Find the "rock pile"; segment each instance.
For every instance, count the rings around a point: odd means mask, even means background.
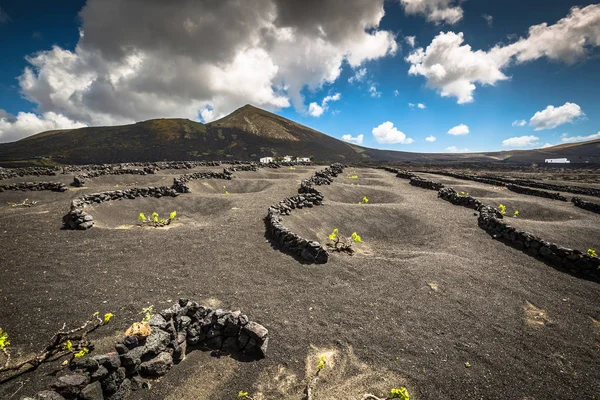
[[[489,206],[483,206],[480,210],[478,221],[479,226],[495,238],[502,240],[509,245],[530,255],[539,258],[552,265],[569,270],[574,273],[597,279],[600,279],[600,258],[590,256],[579,251],[563,247],[553,243],[548,242],[528,232],[522,231],[510,226],[504,222],[501,214],[496,208]]]
[[[189,352],[195,349],[207,349],[228,354],[242,353],[255,359],[265,357],[269,340],[267,328],[250,320],[239,311],[213,310],[182,298],[175,305],[155,315],[146,323],[139,324],[151,329],[149,333],[138,331],[131,335],[125,337],[116,344],[115,351],[107,354],[77,358],[71,362],[69,373],[59,377],[51,385],[51,389],[39,393],[33,398],[27,398],[23,400],[63,400],[68,399],[121,400],[127,397],[131,391],[150,387],[149,379],[154,379],[166,375],[173,365],[182,361]]]
[[[445,187],[444,186],[444,185],[440,183],[424,179],[417,176],[412,176],[414,177],[411,177],[409,182],[411,185],[427,189],[440,191],[439,190]]]
[[[587,201],[577,197],[573,197],[571,201],[576,206],[589,211],[600,214],[600,204]]]
[[[0,179],[6,179],[31,175],[32,176],[53,176],[57,175],[57,169],[53,167],[34,167],[12,168],[0,168]]]
[[[41,191],[46,190],[58,192],[64,192],[68,189],[65,184],[56,182],[20,182],[22,183],[17,183],[0,185],[0,192],[9,190],[20,191]]]
[[[82,208],[72,208],[70,212],[63,216],[63,229],[78,230],[86,230],[90,228],[94,225],[93,217],[90,215],[84,212]]]
[[[301,185],[298,191],[299,195],[287,198],[277,204],[270,206],[265,220],[269,237],[278,245],[280,249],[310,263],[326,263],[328,260],[328,252],[318,241],[310,241],[292,232],[282,224],[282,216],[290,214],[292,210],[306,207],[310,208],[316,205],[323,205],[324,195],[313,186],[328,185],[332,182],[332,178],[343,172],[344,166],[340,164],[334,164],[324,170],[316,172],[311,178],[302,181]]]
[[[438,197],[442,199],[450,202],[453,204],[458,205],[477,210],[479,210],[482,205],[480,201],[471,196],[457,193],[453,188],[449,187],[444,187],[438,191]]]
[[[506,187],[510,190],[514,192],[528,195],[546,198],[567,202],[567,198],[563,196],[559,193],[553,193],[524,187],[511,184],[507,184]]]
[[[164,186],[162,187],[134,188],[123,190],[118,190],[87,194],[81,197],[72,200],[71,209],[76,208],[80,208],[88,204],[101,203],[107,201],[126,199],[134,199],[138,197],[153,197],[157,198],[166,197],[177,197],[180,193],[169,187]]]

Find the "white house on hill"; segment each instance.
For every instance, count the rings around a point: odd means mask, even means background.
[[[545,159],[545,163],[570,163],[570,161],[566,158],[558,158],[554,159]]]
[[[260,158],[260,163],[265,163],[263,164],[272,163],[274,161],[273,157],[262,157],[264,158]]]

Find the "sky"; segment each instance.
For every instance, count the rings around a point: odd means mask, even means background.
[[[474,0],[255,0],[249,1],[227,0],[98,0],[53,2],[0,0],[0,142],[11,142],[47,130],[132,123],[155,118],[185,118],[210,123],[246,104],[253,104],[345,141],[375,148],[419,152],[471,152],[539,148],[565,143],[600,139],[600,3],[569,0],[488,1]]]

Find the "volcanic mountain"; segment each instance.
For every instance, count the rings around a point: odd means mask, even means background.
[[[342,141],[290,120],[247,104],[223,118],[207,124],[184,119],[155,119],[122,126],[91,127],[43,132],[12,143],[0,144],[0,163],[5,166],[42,157],[51,158],[54,162],[74,164],[132,162],[175,160],[257,160],[261,157],[286,155],[306,157],[313,157],[316,162],[344,162],[348,163],[369,162],[450,162],[543,163],[544,158],[569,157],[575,162],[600,162],[600,141],[563,145],[537,150],[458,154],[430,154],[371,149]]]

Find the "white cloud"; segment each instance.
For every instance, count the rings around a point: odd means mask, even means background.
[[[117,124],[162,117],[171,117],[216,119],[247,103],[272,110],[293,106],[300,112],[309,112],[302,93],[320,90],[337,80],[346,61],[354,70],[362,68],[365,62],[396,53],[397,45],[393,32],[379,29],[379,24],[384,15],[384,0],[348,0],[341,9],[336,0],[323,0],[307,8],[303,3],[280,0],[258,0],[250,2],[227,0],[208,2],[180,0],[174,8],[170,2],[134,0],[88,0],[80,13],[82,22],[80,39],[73,52],[57,47],[37,53],[28,58],[29,65],[19,79],[22,95],[36,104],[39,113],[54,112],[72,120],[94,125]]]
[[[376,86],[374,84],[370,86],[368,91],[371,97],[375,97],[377,98],[381,97],[381,92],[378,91]]]
[[[526,147],[538,145],[539,137],[538,137],[532,135],[530,136],[513,137],[502,141],[502,146],[509,147]]]
[[[397,129],[392,122],[388,121],[372,129],[372,133],[378,143],[395,144],[399,143],[404,144],[410,144],[415,141],[411,138],[407,138],[405,134]]]
[[[545,143],[541,148],[543,149],[551,147],[555,146],[549,143]]]
[[[11,142],[16,141],[28,136],[38,133],[51,130],[70,129],[85,127],[85,124],[73,121],[63,115],[52,112],[46,112],[41,115],[37,115],[33,113],[20,112],[16,117],[10,117],[5,113],[0,114],[0,142]]]
[[[309,105],[308,113],[309,115],[314,117],[318,117],[322,115],[324,111],[323,107],[322,107],[315,102],[311,102]]]
[[[460,135],[466,135],[469,133],[469,129],[467,125],[463,124],[461,124],[452,128],[447,132],[448,134],[457,136]]]
[[[600,45],[600,3],[582,8],[574,6],[567,16],[553,25],[544,23],[530,27],[527,37],[507,45],[497,45],[488,51],[478,50],[474,51],[468,44],[464,44],[464,33],[440,32],[426,49],[416,48],[405,60],[411,64],[408,74],[424,76],[427,80],[427,86],[436,90],[444,97],[450,96],[456,97],[459,104],[472,102],[476,85],[494,85],[498,82],[508,79],[503,70],[513,63],[517,64],[538,59],[543,57],[568,63],[572,63],[586,56],[588,49]]]
[[[449,146],[444,150],[445,152],[454,153],[464,153],[469,152],[469,150],[468,148],[464,148],[460,149],[456,146]]]
[[[363,143],[364,135],[362,134],[357,135],[359,136],[354,137],[349,134],[347,134],[342,136],[342,140],[348,142],[360,145]]]
[[[512,126],[515,127],[524,127],[527,123],[527,121],[523,120],[516,120],[512,122]]]
[[[561,142],[564,143],[584,142],[585,141],[597,140],[600,139],[600,130],[598,133],[589,135],[587,136],[573,136],[569,137],[566,133],[561,136]]]
[[[406,14],[421,14],[426,16],[428,21],[438,24],[443,23],[454,24],[460,21],[464,15],[459,0],[400,0],[400,2],[404,7]]]
[[[394,95],[396,98],[399,94],[399,91],[397,90],[398,89],[394,90]]]
[[[367,71],[367,69],[365,68],[360,68],[356,70],[353,76],[348,79],[348,82],[352,83],[357,82],[362,82],[366,75]]]
[[[491,27],[493,23],[493,16],[486,14],[482,14],[482,18],[484,18],[487,24]]]
[[[429,136],[424,139],[428,142],[434,142],[436,141],[436,137],[434,136]]]
[[[406,36],[405,38],[405,42],[412,48],[416,47],[415,46],[416,40],[416,36]]]
[[[427,107],[422,103],[418,103],[417,106],[419,109],[424,109]]]
[[[563,106],[555,107],[551,105],[547,106],[544,110],[536,112],[530,120],[530,125],[535,127],[536,130],[552,129],[566,123],[572,123],[577,118],[585,116],[579,105],[574,103],[566,102]]]
[[[334,101],[339,101],[341,97],[340,92],[335,94],[326,96],[322,101],[321,105],[315,102],[312,102],[309,104],[308,113],[310,116],[317,117],[321,116],[328,108],[328,103]]]

